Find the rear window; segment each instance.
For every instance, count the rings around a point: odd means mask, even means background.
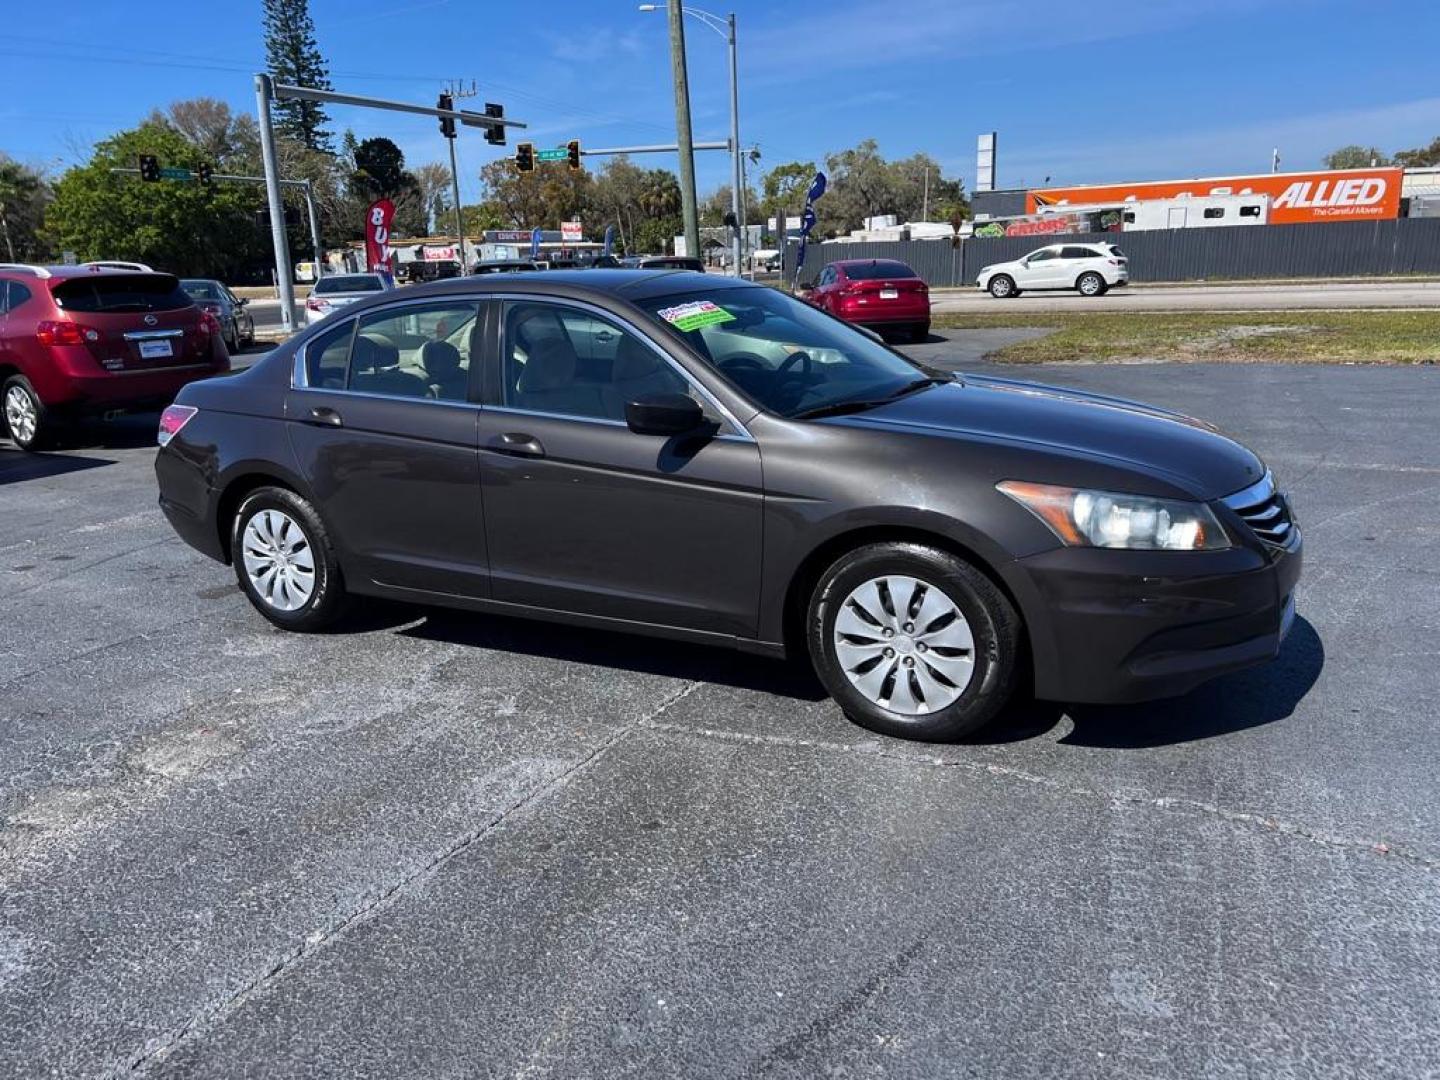
[[[107,274],[72,278],[52,286],[52,294],[58,307],[73,312],[146,312],[175,310],[192,306],[192,301],[173,276],[161,274]]]
[[[181,281],[181,287],[191,297],[198,300],[221,300],[219,291],[215,284],[207,281]]]
[[[1109,250],[1114,257],[1124,258],[1125,254],[1121,248],[1115,245],[1109,245]]]
[[[376,275],[341,275],[322,278],[314,287],[313,293],[320,295],[338,293],[376,292],[383,291],[384,287],[381,281]]]
[[[851,280],[877,280],[911,278],[918,276],[909,266],[901,262],[888,260],[876,260],[871,262],[848,264],[844,266],[844,274]]]

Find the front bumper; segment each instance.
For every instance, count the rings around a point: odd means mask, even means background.
[[[1295,619],[1295,591],[1304,558],[1298,528],[1286,549],[1257,544],[1216,552],[1179,553],[1060,548],[1014,562],[1006,576],[1024,612],[1035,657],[1036,697],[1075,703],[1115,704],[1178,696],[1221,674],[1273,660]]]

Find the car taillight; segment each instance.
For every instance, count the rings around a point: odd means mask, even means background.
[[[36,338],[39,343],[45,345],[83,345],[87,337],[81,325],[67,321],[45,321],[38,322],[36,329]],[[91,331],[90,340],[97,340],[99,335]]]
[[[209,309],[200,311],[199,329],[202,333],[207,335],[218,334],[223,331],[218,320]]]
[[[308,310],[317,311],[323,311],[328,310],[329,306],[328,301],[310,296],[305,303]]]
[[[157,439],[159,446],[165,447],[171,440],[199,411],[196,407],[173,404],[164,409],[160,418]]]

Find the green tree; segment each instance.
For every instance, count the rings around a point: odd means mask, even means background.
[[[593,182],[587,170],[573,171],[562,166],[543,165],[528,173],[519,172],[510,158],[490,162],[479,171],[485,201],[497,209],[504,219],[507,228],[558,228],[561,222],[579,217],[584,221],[584,213],[590,204]]]
[[[41,173],[17,162],[0,153],[0,258],[12,262],[40,261],[49,254],[41,232],[44,215],[51,196],[50,187]]]
[[[764,216],[768,219],[783,211],[787,216],[798,216],[805,196],[817,170],[814,162],[797,162],[779,165],[765,173],[762,182],[763,197],[759,205]]]
[[[714,191],[700,200],[699,209],[701,226],[710,227],[723,225],[725,214],[732,211],[731,185],[723,184]],[[753,207],[757,205],[756,193],[748,187],[744,190],[743,198],[746,206]]]
[[[313,21],[310,16],[308,0],[263,0],[263,17],[267,66],[269,72],[277,82],[319,89],[331,89],[327,65],[317,46]],[[329,117],[318,102],[282,99],[274,104],[276,131],[293,138],[310,150],[327,151],[331,150],[330,137],[325,127]]]
[[[206,186],[193,181],[144,182],[135,177],[112,174],[112,167],[134,167],[140,154],[154,154],[163,165],[195,169],[205,158],[201,151],[167,124],[150,122],[97,143],[90,162],[67,171],[55,185],[54,198],[46,217],[46,229],[55,248],[75,250],[82,260],[102,258],[135,259],[180,274],[240,280],[271,257],[267,238],[257,226],[255,216],[262,204],[259,188],[241,185],[217,184]]]
[[[1407,168],[1418,168],[1440,166],[1440,136],[1437,136],[1428,146],[1396,152],[1392,163]]]
[[[377,199],[389,199],[395,204],[395,215],[392,227],[397,236],[423,236],[429,232],[429,210],[419,182],[414,174],[406,170],[403,152],[391,139],[376,137],[355,143],[352,160],[353,169],[346,185],[358,204],[367,205]]]
[[[1390,163],[1388,156],[1377,148],[1358,145],[1347,145],[1325,156],[1322,161],[1326,169],[1347,169],[1362,168],[1374,165],[1386,165]]]
[[[478,237],[486,230],[505,228],[507,223],[499,208],[490,202],[462,206],[461,215],[463,228],[467,236]]]

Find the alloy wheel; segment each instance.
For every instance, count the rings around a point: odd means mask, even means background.
[[[19,385],[12,385],[7,391],[5,397],[5,417],[10,432],[15,441],[23,445],[27,445],[34,440],[38,425],[38,414],[34,401],[24,387]]]
[[[314,594],[316,581],[314,554],[310,540],[295,519],[278,509],[261,509],[248,520],[242,536],[243,561],[248,580],[256,595],[265,603],[282,611],[295,611],[305,606]]]
[[[969,624],[955,602],[939,588],[915,577],[888,575],[867,580],[852,591],[841,604],[834,625],[834,651],[849,682],[869,701],[891,712],[909,715],[930,714],[954,704],[974,677],[974,639]]]

